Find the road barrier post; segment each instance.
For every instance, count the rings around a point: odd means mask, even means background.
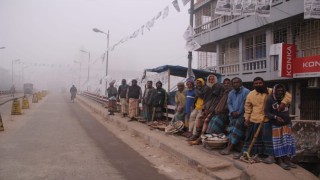
[[[37,94],[38,100],[41,100],[42,98],[41,92],[38,92]]]
[[[24,95],[22,102],[22,109],[29,109],[29,102],[27,97],[25,96]]]
[[[18,99],[14,99],[12,104],[11,115],[21,115],[22,113],[21,114],[20,101]]]

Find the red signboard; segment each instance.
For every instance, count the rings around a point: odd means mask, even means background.
[[[296,46],[293,44],[282,44],[282,51],[281,68],[281,77],[293,77],[293,61],[296,57]]]
[[[307,57],[299,58],[294,59],[293,68],[293,76],[296,77],[319,77],[320,75],[320,55],[316,56],[311,56]]]

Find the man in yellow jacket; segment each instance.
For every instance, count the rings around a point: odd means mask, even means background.
[[[247,152],[249,147],[258,128],[261,122],[263,123],[262,127],[258,136],[257,137],[253,147],[251,151],[250,150],[250,155],[259,155],[260,158],[263,158],[263,163],[271,164],[275,162],[273,154],[272,132],[272,128],[271,124],[269,120],[265,114],[264,109],[267,97],[272,94],[272,89],[267,87],[264,81],[261,77],[256,77],[253,81],[253,85],[254,89],[248,95],[246,99],[245,106],[245,115],[244,113],[245,121],[245,125],[247,126],[247,130],[244,144],[243,148],[243,152]],[[291,98],[292,100],[291,94],[287,92],[281,103],[279,107],[279,111],[287,105],[291,103]]]

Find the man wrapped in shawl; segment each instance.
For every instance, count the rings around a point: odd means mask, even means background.
[[[253,81],[254,90],[250,92],[247,96],[245,103],[245,115],[244,113],[245,120],[245,124],[247,128],[242,152],[248,152],[249,147],[252,142],[254,135],[258,129],[259,126],[262,122],[262,127],[257,137],[252,149],[251,148],[250,156],[255,155],[259,155],[259,157],[267,157],[262,160],[264,163],[271,164],[275,162],[274,157],[272,137],[272,128],[269,119],[266,115],[264,110],[266,101],[268,96],[272,93],[272,89],[267,87],[264,80],[260,77],[256,77]],[[285,93],[284,97],[280,104],[278,109],[282,109],[289,104],[290,104],[292,99],[291,94]]]
[[[156,89],[154,89],[151,96],[151,100],[154,110],[154,120],[158,120],[159,121],[163,120],[163,113],[164,109],[167,105],[168,96],[165,89],[162,88],[162,82],[160,81],[159,80],[156,84]]]
[[[295,139],[292,133],[292,129],[291,120],[289,114],[289,104],[284,107],[283,109],[279,109],[281,102],[284,98],[286,91],[285,86],[281,84],[277,84],[273,87],[272,94],[268,97],[265,108],[265,112],[266,116],[270,119],[272,126],[272,135],[273,149],[274,155],[276,159],[277,164],[286,170],[290,170],[290,168],[296,168],[297,166],[290,162],[290,157],[295,156]]]
[[[109,83],[109,87],[107,88],[106,93],[108,99],[108,103],[109,115],[114,115],[114,111],[115,113],[117,109],[117,90],[114,86],[115,82],[115,80],[114,80]]]

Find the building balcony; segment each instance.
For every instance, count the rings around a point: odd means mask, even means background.
[[[256,15],[250,16],[220,16],[208,22],[194,28],[195,32],[194,36],[196,41],[203,47],[198,50],[202,51],[207,45],[212,44],[220,40],[226,39],[226,38],[244,33],[249,31],[254,30],[272,23],[291,17],[301,14],[304,12],[303,5],[304,7],[303,1],[297,0],[292,0],[288,1],[284,0],[275,1],[271,9],[271,17],[260,17]],[[206,0],[199,4],[205,6]]]

